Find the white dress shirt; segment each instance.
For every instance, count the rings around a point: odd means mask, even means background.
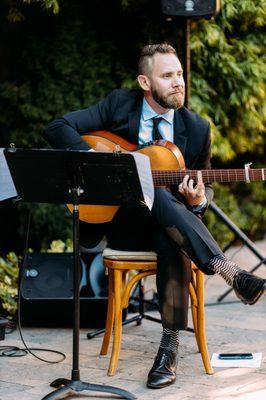
[[[167,112],[163,114],[158,114],[152,109],[144,97],[143,100],[142,111],[141,115],[139,131],[139,144],[141,145],[152,141],[153,118],[163,118],[163,120],[159,123],[158,128],[161,135],[163,139],[173,142],[174,134],[174,111],[175,110],[171,109]]]

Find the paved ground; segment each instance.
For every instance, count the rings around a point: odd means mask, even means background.
[[[157,349],[161,331],[160,325],[146,320],[140,327],[134,324],[128,325],[124,329],[122,349],[118,373],[113,377],[107,377],[106,373],[109,357],[98,357],[101,341],[101,336],[89,341],[86,338],[87,330],[82,328],[80,338],[80,366],[82,379],[91,383],[112,385],[129,390],[136,395],[138,399],[193,400],[217,399],[258,400],[266,399],[266,337],[265,333],[266,323],[265,313],[266,297],[254,306],[246,306],[238,302],[228,303],[236,299],[231,293],[222,304],[206,306],[207,334],[210,354],[217,352],[263,352],[263,358],[261,368],[257,369],[243,368],[215,368],[215,374],[211,376],[206,375],[199,355],[196,351],[195,339],[192,333],[182,332],[179,356],[178,377],[177,382],[168,388],[155,391],[145,388],[146,377]],[[67,355],[66,360],[59,364],[47,364],[35,359],[29,355],[19,358],[0,358],[0,400],[41,400],[50,390],[49,383],[56,378],[61,377],[69,378],[71,369],[72,333],[70,329],[50,329],[28,328],[23,330],[23,334],[29,347],[45,347],[62,351]],[[216,302],[217,297],[225,291],[227,287],[219,277],[206,278],[206,304]],[[242,250],[234,258],[249,269],[256,264],[257,260],[246,250]],[[104,394],[89,392],[83,392],[79,396],[75,395],[67,398],[92,399],[106,399],[117,398]],[[0,343],[2,345],[22,346],[18,332],[6,336],[6,340]],[[256,243],[265,255],[266,252],[266,241]],[[259,275],[266,276],[266,269],[262,266],[258,271]],[[52,360],[52,355],[37,353]]]

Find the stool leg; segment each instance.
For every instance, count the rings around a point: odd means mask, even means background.
[[[114,270],[114,322],[113,343],[112,352],[108,371],[108,375],[111,376],[115,374],[117,368],[120,351],[121,346],[122,330],[122,313],[121,300],[123,287],[122,286],[122,272],[118,270]]]
[[[196,270],[196,286],[198,302],[198,314],[197,318],[198,324],[198,341],[202,359],[205,369],[206,373],[210,375],[214,373],[210,361],[208,349],[206,339],[205,324],[204,301],[204,274],[200,270]]]
[[[197,306],[191,302],[191,309],[192,317],[194,332],[197,344],[198,350],[200,353],[200,348],[198,336],[198,329],[197,312]]]
[[[198,336],[198,317],[197,315],[198,303],[196,291],[196,275],[194,270],[192,270],[192,275],[190,284],[189,289],[190,295],[191,309],[192,317],[194,332],[197,344],[198,350],[200,353],[200,346]]]
[[[106,355],[108,351],[113,326],[114,322],[114,283],[113,270],[109,268],[108,275],[108,304],[107,315],[106,319],[105,332],[100,353],[100,355]]]

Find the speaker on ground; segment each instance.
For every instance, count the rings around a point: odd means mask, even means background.
[[[20,312],[22,325],[27,326],[40,326],[44,327],[61,326],[72,326],[73,318],[73,253],[33,253],[27,255],[23,263],[23,267],[20,278],[20,300],[21,308]],[[80,289],[80,317],[81,326],[88,327],[103,327],[105,323],[107,308],[107,289],[108,285],[104,270],[101,254],[90,254],[80,259],[81,270]]]

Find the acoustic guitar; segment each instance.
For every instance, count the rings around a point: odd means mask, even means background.
[[[107,131],[97,131],[82,137],[88,143],[90,147],[99,152],[138,152],[149,156],[151,166],[153,181],[155,187],[175,185],[179,184],[187,173],[192,179],[197,180],[197,170],[186,170],[183,156],[178,147],[169,141],[161,140],[157,140],[152,144],[141,148],[114,134]],[[243,181],[248,183],[252,181],[261,181],[266,179],[266,168],[256,169],[251,169],[250,164],[246,164],[244,169],[201,170],[202,174],[203,182],[230,182]],[[91,223],[101,223],[111,221],[118,210],[120,206],[79,205],[79,210],[80,220]],[[67,205],[71,212],[73,205]]]

